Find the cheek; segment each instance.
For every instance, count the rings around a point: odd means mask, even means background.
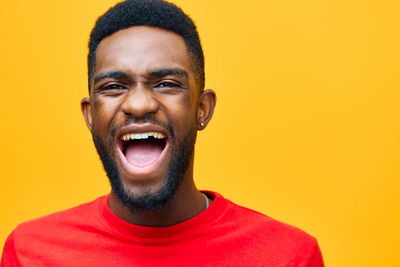
[[[169,117],[175,129],[186,132],[188,128],[193,127],[193,124],[195,121],[196,116],[195,111],[196,110],[195,105],[190,98],[189,95],[184,95],[186,96],[171,98],[167,105],[165,106],[168,111]]]
[[[96,99],[93,104],[92,107],[92,115],[93,121],[92,123],[93,127],[93,131],[96,131],[97,134],[101,134],[105,132],[107,132],[109,126],[112,121],[114,116],[115,116],[115,105],[116,104],[111,101],[104,101],[101,99]]]

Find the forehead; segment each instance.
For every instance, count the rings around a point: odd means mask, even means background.
[[[143,26],[134,26],[114,33],[101,41],[98,46],[96,53],[96,62],[95,73],[112,70],[122,70],[135,75],[144,74],[154,69],[167,68],[184,68],[188,73],[193,75],[191,68],[189,56],[184,40],[181,36],[173,32],[158,28]]]

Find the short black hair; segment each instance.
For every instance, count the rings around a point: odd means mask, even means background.
[[[205,78],[204,69],[204,56],[198,33],[194,22],[180,8],[173,4],[162,0],[127,0],[117,4],[97,19],[95,25],[90,34],[88,61],[88,73],[89,93],[90,95],[91,82],[95,65],[96,50],[102,39],[118,31],[134,26],[148,26],[160,28],[174,32],[183,37],[184,41],[189,53],[194,57],[191,61],[195,71],[200,83],[200,92],[204,89]]]

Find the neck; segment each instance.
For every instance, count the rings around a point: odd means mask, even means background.
[[[193,169],[190,165],[181,183],[176,192],[166,207],[162,210],[156,212],[150,211],[144,211],[140,213],[132,213],[127,207],[123,206],[120,200],[114,192],[111,193],[109,200],[109,206],[112,212],[122,219],[128,222],[136,225],[160,227],[173,225],[189,219],[197,215],[205,209],[205,200],[202,194],[197,189],[193,180]]]

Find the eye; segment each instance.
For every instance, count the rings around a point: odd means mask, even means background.
[[[158,83],[160,84],[156,85],[156,87],[161,88],[167,88],[180,87],[180,85],[176,83],[172,82],[161,82],[163,83]]]
[[[121,90],[125,89],[125,87],[119,84],[109,84],[107,85],[106,85],[100,88],[101,91],[108,90]]]
[[[95,89],[95,94],[97,94],[103,96],[110,96],[114,97],[115,96],[119,96],[123,94],[127,91],[127,87],[122,84],[118,83],[109,83],[98,87],[99,88]]]

